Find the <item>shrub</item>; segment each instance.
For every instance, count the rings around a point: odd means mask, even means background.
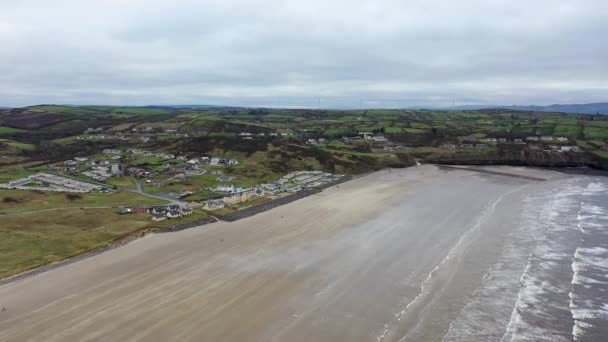
[[[66,197],[67,200],[72,201],[78,200],[82,199],[82,196],[78,194],[67,194]]]

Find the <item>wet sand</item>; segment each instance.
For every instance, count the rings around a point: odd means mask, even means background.
[[[378,172],[349,182],[284,206],[232,223],[220,222],[176,233],[153,235],[100,255],[0,287],[0,306],[7,309],[0,313],[0,341],[385,341],[441,341],[489,270],[496,262],[506,241],[518,225],[524,196],[557,183],[566,176],[554,172],[521,168],[498,167],[486,169],[548,180],[542,183],[530,179],[456,169],[444,170],[428,165],[416,168]]]

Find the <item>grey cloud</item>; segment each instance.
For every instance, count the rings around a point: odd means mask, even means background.
[[[608,12],[608,4],[602,0],[540,0],[532,2],[523,0],[401,1],[256,1],[134,0],[130,1],[108,0],[103,2],[23,0],[15,3],[0,3],[0,105],[23,105],[39,103],[104,104],[156,104],[183,103],[247,105],[317,106],[319,96],[326,105],[357,107],[361,105],[385,107],[462,104],[541,104],[565,102],[594,102],[607,100],[608,45],[604,43],[608,30],[603,14]]]

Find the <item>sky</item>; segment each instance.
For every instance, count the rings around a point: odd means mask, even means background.
[[[146,105],[199,104],[274,107],[350,107],[354,108],[435,107],[458,105],[512,105],[608,102],[608,1],[604,0],[343,0],[171,0],[18,0],[0,0],[0,106],[21,106],[45,103],[64,104]]]

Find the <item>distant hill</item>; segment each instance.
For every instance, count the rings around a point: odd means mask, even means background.
[[[593,103],[589,104],[562,104],[564,105],[557,104],[545,106],[520,106],[500,107],[503,108],[517,110],[519,110],[549,112],[580,113],[581,114],[608,114],[608,103]]]
[[[591,103],[589,104],[556,104],[544,106],[519,106],[515,105],[511,106],[489,105],[467,105],[442,108],[435,108],[433,109],[454,110],[475,110],[491,108],[496,108],[523,111],[553,112],[573,113],[580,114],[608,114],[608,103]]]

